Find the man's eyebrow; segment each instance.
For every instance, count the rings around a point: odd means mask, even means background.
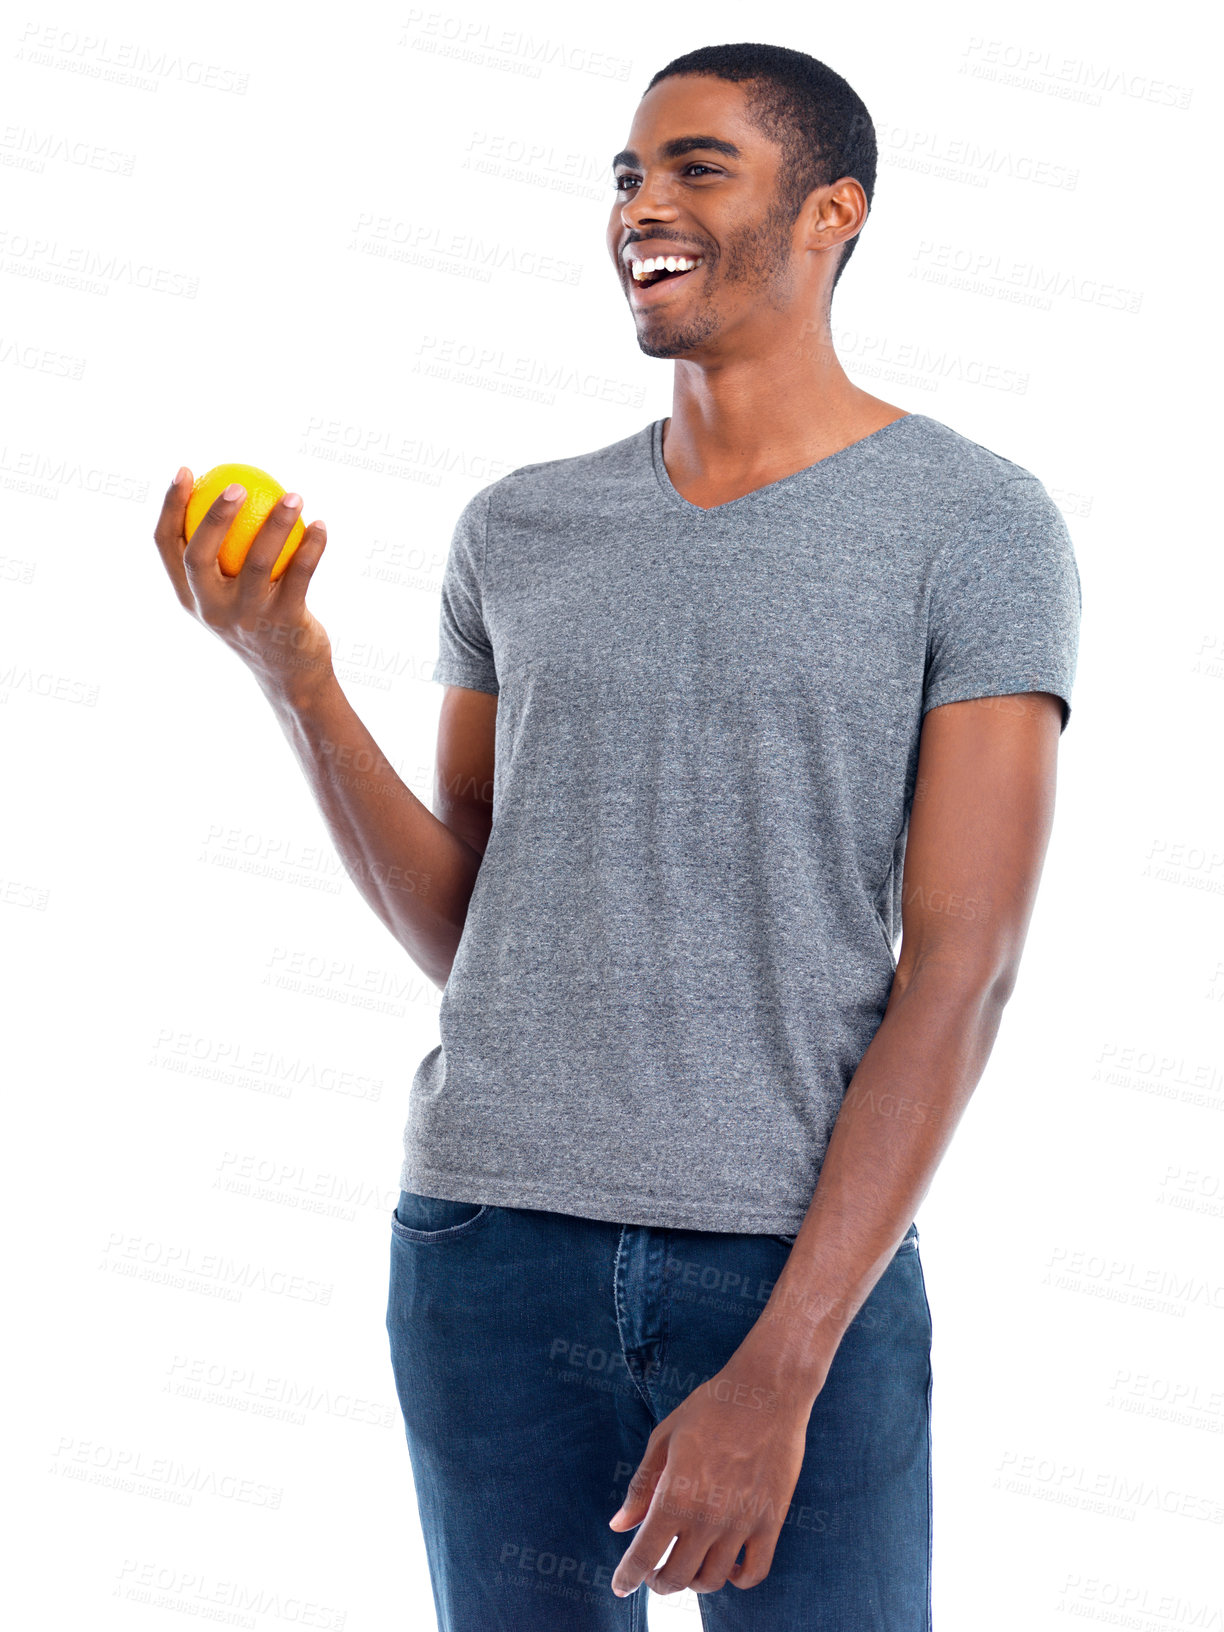
[[[714,151],[733,159],[741,159],[741,150],[731,142],[711,136],[696,135],[675,138],[663,144],[660,149],[660,156],[666,160],[681,157],[690,152],[699,150]],[[640,168],[640,158],[634,150],[623,150],[614,156],[610,166],[614,169],[621,165]]]

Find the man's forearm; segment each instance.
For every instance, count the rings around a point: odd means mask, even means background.
[[[837,1118],[809,1210],[786,1265],[759,1319],[742,1347],[779,1388],[818,1394],[843,1334],[887,1267],[915,1214],[989,1057],[1006,1000],[994,980],[932,968],[892,995],[886,1014],[853,1076]]]
[[[270,689],[265,691],[313,792],[347,872],[378,916],[431,980],[444,987],[461,936],[472,891],[482,856],[434,815],[404,784],[352,707],[335,676],[299,697]]]

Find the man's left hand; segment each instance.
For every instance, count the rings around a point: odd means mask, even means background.
[[[716,1375],[701,1385],[654,1429],[621,1509],[610,1522],[614,1530],[641,1527],[613,1574],[612,1590],[622,1597],[636,1590],[643,1580],[660,1595],[677,1591],[716,1592],[727,1582],[746,1590],[767,1576],[804,1459],[807,1426],[816,1390],[782,1383],[741,1349]],[[665,1563],[658,1565],[674,1536],[678,1538]]]

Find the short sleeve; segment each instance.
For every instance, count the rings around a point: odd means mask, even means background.
[[[439,626],[439,653],[430,679],[435,681],[498,694],[499,688],[492,647],[483,612],[483,579],[489,496],[487,488],[474,496],[461,512],[452,537],[442,580]]]
[[[1040,690],[1056,694],[1064,702],[1061,731],[1068,725],[1077,658],[1081,609],[1081,587],[1074,550],[1062,515],[1038,478],[1028,475],[1006,480],[958,531],[936,560],[931,587],[923,713],[943,703]]]

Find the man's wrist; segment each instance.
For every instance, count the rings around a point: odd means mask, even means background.
[[[288,669],[275,672],[253,671],[260,689],[278,712],[300,716],[311,712],[334,698],[340,691],[340,683],[332,667],[322,672],[304,672],[295,674]]]
[[[842,1330],[774,1304],[771,1300],[737,1350],[737,1358],[747,1365],[763,1386],[789,1400],[801,1400],[809,1407],[822,1390],[842,1335]]]

